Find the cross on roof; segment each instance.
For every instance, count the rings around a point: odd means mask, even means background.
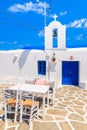
[[[53,16],[54,20],[55,22],[58,16],[56,14]]]

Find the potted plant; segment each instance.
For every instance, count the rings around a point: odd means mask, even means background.
[[[55,53],[53,53],[52,60],[54,63],[56,60],[56,58]]]

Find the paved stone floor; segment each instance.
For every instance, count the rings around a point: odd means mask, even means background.
[[[59,87],[56,89],[56,93],[55,104],[53,108],[51,101],[50,104],[50,106],[46,108],[45,114],[45,118],[43,119],[40,117],[33,122],[32,130],[87,130],[87,90],[81,89],[77,87],[71,86],[65,87]],[[3,102],[2,92],[2,88],[9,87],[9,84],[0,85],[0,109],[2,109],[3,105],[2,100]],[[17,130],[29,130],[29,126],[25,123],[20,124],[22,125],[18,125]],[[5,123],[1,119],[0,124],[0,130],[4,130]],[[12,128],[8,130],[15,130]]]

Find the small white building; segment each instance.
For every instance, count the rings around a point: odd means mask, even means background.
[[[48,73],[48,78],[51,79],[59,80],[60,84],[67,85],[76,85],[81,87],[86,88],[87,72],[86,64],[87,60],[87,48],[78,48],[70,49],[66,48],[66,26],[61,24],[60,22],[56,21],[56,18],[54,21],[50,23],[46,28],[45,26],[45,51],[48,57],[47,61],[48,61],[49,68]],[[52,56],[55,52],[56,61],[54,63],[52,60]]]
[[[87,88],[86,84],[87,78],[87,65],[86,67],[87,59],[87,48],[74,48],[70,49],[66,48],[66,26],[61,24],[58,20],[57,22],[55,18],[54,21],[49,24],[49,25],[45,27],[45,49],[44,51],[38,50],[24,50],[6,51],[0,51],[0,79],[12,78],[13,79],[24,79],[29,78],[29,79],[33,78],[40,77],[46,78],[50,80],[54,80],[58,82],[62,85],[74,85],[79,86],[83,88]],[[55,54],[55,57],[52,56]],[[55,58],[55,60],[52,59]]]

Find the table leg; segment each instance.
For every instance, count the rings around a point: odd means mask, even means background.
[[[45,115],[45,99],[46,95],[44,93],[43,98],[43,119]]]
[[[49,107],[49,90],[47,93],[47,104]]]
[[[53,105],[54,107],[55,95],[55,86],[53,89]]]
[[[22,101],[20,104],[20,123],[22,123]]]
[[[22,116],[20,111],[20,118],[19,122],[22,123]]]

